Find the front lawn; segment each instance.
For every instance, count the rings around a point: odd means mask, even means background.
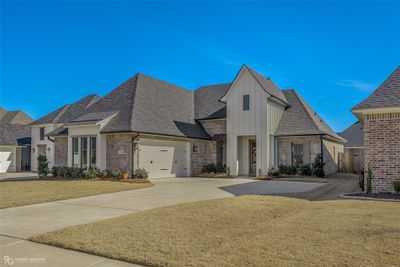
[[[261,196],[244,196],[238,197],[181,204],[142,212],[94,223],[72,227],[30,238],[34,241],[145,265],[160,266],[316,266],[394,266],[399,264],[400,224],[400,207],[398,203],[347,200],[315,202],[281,197]]]
[[[150,183],[129,183],[106,181],[80,180],[41,180],[37,181],[30,181],[0,182],[0,208],[5,208],[53,201],[107,193],[143,188],[151,186],[153,185]]]

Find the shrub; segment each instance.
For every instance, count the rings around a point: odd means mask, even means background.
[[[268,172],[268,175],[271,176],[278,177],[280,174],[280,170],[277,168],[273,167],[272,166]]]
[[[400,181],[394,181],[393,184],[394,189],[396,193],[400,194]]]
[[[322,156],[321,154],[317,154],[311,166],[313,176],[314,175],[320,177],[324,177],[325,175],[323,168],[323,167],[325,164],[323,163]]]
[[[218,164],[216,167],[216,172],[219,173],[226,173],[226,165]]]
[[[279,164],[279,172],[282,174],[292,175],[296,175],[297,173],[297,167],[295,166],[285,165],[281,164],[280,166]]]
[[[94,167],[91,167],[88,169],[87,176],[90,179],[98,178],[102,177],[102,173],[98,168]]]
[[[263,173],[260,167],[258,171],[258,176],[263,176]]]
[[[52,167],[52,168],[51,172],[53,177],[58,177],[59,175],[58,174],[61,167],[57,166],[56,166]]]
[[[367,193],[371,193],[372,191],[372,183],[373,175],[372,170],[370,166],[368,166],[367,179]]]
[[[133,178],[140,179],[148,179],[148,172],[143,168],[140,168],[136,169],[133,173]]]
[[[312,175],[312,170],[310,164],[307,164],[300,166],[299,169],[301,175],[310,176]]]
[[[81,168],[72,168],[71,177],[75,179],[82,178],[86,178],[85,170]]]
[[[122,172],[115,168],[112,169],[107,169],[105,172],[105,177],[110,178],[122,178]]]
[[[201,171],[204,173],[216,173],[217,171],[217,166],[214,164],[206,164],[205,166],[204,164]]]
[[[39,155],[37,159],[38,161],[38,173],[39,177],[45,177],[47,176],[49,172],[49,168],[48,166],[49,162],[47,160],[46,156],[42,155]]]

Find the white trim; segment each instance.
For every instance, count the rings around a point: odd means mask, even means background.
[[[388,113],[393,113],[400,112],[400,107],[391,107],[387,108],[379,108],[367,109],[363,109],[353,110],[352,113],[355,114],[371,114]]]

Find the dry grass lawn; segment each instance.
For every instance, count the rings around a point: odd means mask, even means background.
[[[279,197],[261,196],[244,196],[239,197],[182,204],[151,210],[85,225],[77,226],[33,237],[31,240],[57,246],[95,254],[139,264],[155,266],[395,266],[399,264],[400,228],[400,203],[346,200],[317,202]]]
[[[127,183],[107,181],[101,181],[79,180],[75,181],[55,180],[44,180],[42,181],[35,181],[1,182],[0,185],[0,208],[6,208],[25,205],[40,203],[51,201],[68,199],[80,197],[129,190],[137,189],[152,186],[152,183]]]

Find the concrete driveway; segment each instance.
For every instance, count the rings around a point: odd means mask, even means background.
[[[243,194],[249,194],[300,193],[316,189],[324,184],[318,183],[308,183],[285,181],[256,181],[248,179],[219,179],[197,178],[172,178],[152,181],[156,185],[148,188],[113,193],[45,203],[5,209],[0,209],[0,236],[1,256],[16,258],[44,258],[45,262],[39,266],[126,266],[127,263],[115,261],[92,255],[62,249],[30,242],[25,240],[31,236],[75,225],[89,223],[149,209],[181,203],[227,197]]]

